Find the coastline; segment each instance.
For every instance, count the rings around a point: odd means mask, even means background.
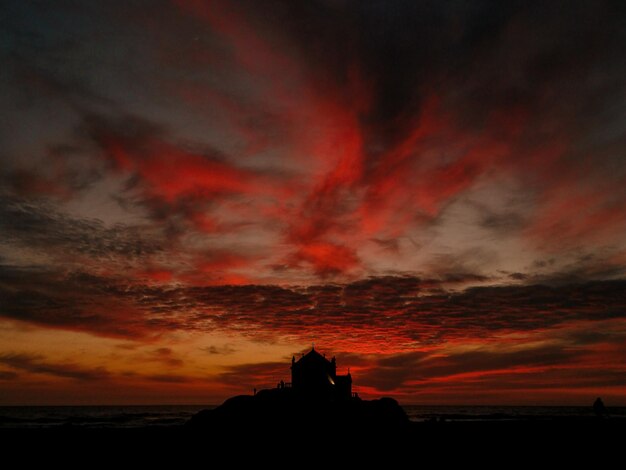
[[[165,462],[194,465],[198,462],[214,464],[225,458],[233,462],[261,465],[271,465],[292,455],[298,462],[337,463],[369,465],[373,462],[385,462],[384,468],[405,468],[408,461],[411,467],[427,462],[492,463],[499,465],[523,462],[534,465],[546,461],[579,463],[583,461],[608,464],[621,457],[626,427],[626,419],[553,419],[549,420],[504,420],[482,421],[412,422],[403,430],[380,429],[375,432],[363,433],[359,429],[345,430],[321,429],[297,430],[253,426],[249,428],[198,430],[183,426],[157,426],[137,428],[88,428],[73,426],[32,429],[0,429],[0,437],[5,453],[49,463],[54,462],[84,465],[86,455],[116,465],[120,462],[154,463],[161,465]],[[309,466],[303,463],[293,465],[296,469]]]

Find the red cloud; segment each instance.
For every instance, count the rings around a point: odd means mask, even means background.
[[[611,199],[602,185],[578,185],[588,171],[579,161],[565,172],[573,138],[564,128],[555,127],[551,116],[536,115],[537,103],[520,100],[495,100],[484,108],[424,79],[419,79],[404,112],[392,114],[388,121],[378,116],[388,102],[370,62],[353,54],[352,47],[359,47],[358,38],[350,36],[336,63],[328,64],[326,55],[302,54],[316,51],[288,36],[294,31],[272,28],[273,16],[259,17],[245,5],[177,0],[182,19],[208,31],[193,49],[206,49],[199,65],[219,69],[218,80],[187,78],[165,85],[200,110],[209,106],[214,114],[225,114],[226,132],[241,140],[228,155],[177,141],[163,130],[129,121],[113,127],[94,122],[90,134],[120,170],[137,178],[133,181],[153,208],[166,206],[171,219],[184,219],[187,225],[175,227],[180,234],[187,230],[227,234],[237,241],[240,229],[248,222],[268,229],[264,255],[273,259],[267,265],[280,264],[321,277],[351,275],[368,268],[367,240],[399,238],[427,223],[436,223],[446,207],[476,184],[504,174],[513,174],[529,184],[529,199],[538,203],[533,213],[518,219],[531,224],[521,234],[536,245],[559,238],[609,240],[623,225],[624,215],[618,197]],[[221,279],[242,283],[250,276],[237,271],[245,262],[215,267]],[[207,58],[212,53],[220,58],[214,65]],[[620,184],[610,185],[614,192],[620,192]],[[197,53],[184,60],[198,60]],[[277,172],[283,162],[288,170]]]
[[[151,281],[160,282],[168,282],[172,280],[173,274],[170,270],[148,270],[146,271],[141,271],[136,273],[136,277],[139,279],[146,279]]]
[[[313,243],[302,245],[293,257],[297,260],[301,260],[311,264],[315,272],[319,275],[323,276],[331,274],[342,273],[347,272],[358,265],[358,259],[354,250],[342,246],[319,242],[313,242]]]
[[[621,202],[621,195],[626,184],[626,180],[611,181],[599,187],[583,184],[584,178],[579,169],[570,169],[556,186],[551,187],[544,193],[542,203],[532,223],[526,230],[526,235],[532,240],[538,240],[542,246],[551,250],[558,250],[585,242],[593,241],[603,243],[609,242],[626,229],[626,210]]]
[[[181,197],[196,196],[207,196],[218,193],[244,193],[282,195],[269,178],[224,162],[210,156],[189,152],[165,142],[154,139],[147,140],[138,148],[133,148],[113,135],[102,139],[101,144],[122,170],[137,173],[147,185],[148,191],[168,202],[172,202]]]

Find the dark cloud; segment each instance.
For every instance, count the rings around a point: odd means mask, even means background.
[[[173,350],[170,348],[161,347],[163,348],[157,348],[153,353],[153,360],[161,363],[164,365],[171,367],[180,367],[185,363],[181,359],[177,357]]]
[[[503,370],[520,367],[532,367],[539,366],[562,365],[570,362],[581,353],[574,351],[569,351],[561,345],[555,345],[546,347],[528,348],[516,351],[497,351],[493,352],[487,351],[475,351],[448,355],[443,357],[429,359],[415,366],[412,372],[414,380],[425,380],[475,372],[494,371]]]
[[[6,366],[22,371],[38,374],[43,374],[83,381],[97,381],[107,379],[110,375],[108,371],[102,367],[91,369],[85,368],[72,363],[51,363],[46,361],[42,356],[26,354],[0,354],[0,363]]]
[[[614,381],[621,367],[616,364],[611,368],[591,368],[583,372],[573,372],[585,359],[590,353],[588,347],[597,343],[621,345],[625,334],[621,332],[612,337],[608,334],[588,335],[581,333],[567,334],[567,342],[557,341],[551,344],[528,346],[507,350],[482,348],[472,351],[447,353],[439,351],[432,353],[416,352],[371,358],[371,363],[359,375],[359,385],[372,387],[381,391],[418,389],[424,384],[432,384],[436,382],[450,383],[451,389],[465,382],[483,382],[483,385],[498,383],[497,388],[501,388],[505,382],[519,382],[520,386],[539,388],[549,386],[558,386],[559,380],[565,380],[570,384],[575,381],[580,386],[605,386],[620,385],[624,383],[624,379]],[[507,380],[492,376],[506,374]],[[544,380],[537,375],[539,371],[544,375]]]
[[[227,370],[219,374],[218,378],[220,382],[228,385],[240,387],[244,389],[261,388],[265,387],[270,388],[275,387],[277,383],[286,378],[288,371],[288,360],[282,362],[259,363],[249,364],[241,364],[234,366],[228,367]]]
[[[6,371],[2,370],[4,371],[0,371],[0,380],[14,380],[18,378],[20,376],[16,373],[11,371]]]
[[[3,28],[4,36],[13,43],[13,49],[7,54],[2,54],[7,72],[7,77],[17,86],[27,99],[27,103],[31,104],[39,100],[52,98],[56,102],[78,111],[81,111],[95,105],[111,106],[113,102],[90,86],[87,79],[72,71],[70,67],[64,67],[58,61],[54,63],[54,56],[58,57],[73,49],[78,49],[79,43],[69,39],[62,44],[45,46],[43,34],[36,32],[29,34],[9,26],[8,30]]]
[[[312,338],[330,345],[351,345],[349,350],[361,344],[409,350],[419,344],[439,344],[452,339],[485,338],[505,332],[535,331],[573,322],[589,322],[623,318],[626,302],[624,281],[609,281],[570,285],[526,285],[477,287],[458,292],[446,291],[433,281],[423,281],[412,276],[375,278],[342,285],[333,284],[296,288],[264,286],[158,287],[123,283],[119,280],[77,274],[67,277],[52,273],[4,267],[1,287],[4,300],[2,316],[59,328],[84,330],[101,335],[136,337],[156,335],[163,331],[180,329],[234,332],[258,338],[290,337],[307,342]],[[179,360],[164,348],[155,352],[155,358],[171,362]],[[226,353],[209,348],[206,352]]]
[[[6,189],[10,193],[22,198],[45,197],[54,199],[67,200],[75,196],[101,179],[102,175],[96,168],[87,169],[71,168],[62,161],[68,161],[64,156],[58,157],[52,155],[51,157],[59,162],[59,166],[64,166],[61,172],[56,168],[57,173],[49,175],[40,169],[29,169],[19,168],[5,171],[0,174],[0,188],[4,193]],[[50,149],[51,155],[60,151]]]
[[[526,226],[527,222],[526,218],[519,213],[514,211],[509,211],[501,213],[498,213],[484,209],[479,224],[482,227],[498,233],[507,234],[516,232]]]
[[[609,248],[608,252],[604,253],[600,250],[595,250],[593,253],[586,250],[580,250],[576,256],[568,263],[560,269],[547,273],[537,273],[528,277],[533,281],[539,283],[563,284],[580,283],[592,279],[596,280],[609,279],[623,279],[626,275],[626,265],[619,258],[615,259],[615,252]]]
[[[237,352],[237,349],[230,345],[226,344],[222,346],[211,345],[201,348],[202,351],[207,353],[211,355],[228,355]]]
[[[308,72],[314,74],[314,83],[324,86],[337,85],[347,91],[344,99],[350,100],[349,67],[356,65],[367,80],[373,97],[367,114],[363,116],[363,124],[368,130],[367,136],[375,142],[387,134],[386,144],[403,132],[409,132],[427,92],[436,90],[449,96],[450,105],[466,110],[466,125],[482,125],[494,109],[514,109],[520,105],[538,107],[561,103],[552,107],[552,113],[568,113],[573,107],[585,109],[591,103],[598,104],[598,96],[577,94],[591,74],[596,74],[604,86],[598,90],[605,100],[610,99],[613,84],[619,77],[624,65],[618,60],[625,39],[621,24],[624,12],[612,2],[583,3],[572,5],[566,2],[547,4],[508,2],[495,5],[489,1],[478,1],[471,4],[399,1],[392,5],[376,1],[334,3],[315,1],[303,5],[275,0],[261,18],[254,3],[246,3],[234,9],[263,33],[280,25],[279,31],[291,40]],[[547,89],[554,93],[547,102],[544,93]],[[564,76],[568,77],[567,86],[561,86]],[[277,33],[268,40],[278,42]]]
[[[3,317],[55,328],[96,332],[106,335],[131,338],[141,336],[153,327],[144,328],[150,323],[148,317],[141,318],[132,316],[133,306],[128,303],[125,287],[117,281],[80,273],[71,274],[34,267],[1,266],[0,286],[3,302],[0,313]]]
[[[115,256],[130,259],[144,258],[163,250],[163,244],[158,235],[145,227],[118,225],[107,227],[99,219],[79,219],[60,212],[44,200],[31,200],[2,195],[0,199],[0,229],[3,234],[3,243],[39,250],[71,260],[71,254],[81,254],[97,259],[107,259]]]
[[[396,355],[379,357],[375,362],[375,368],[368,369],[358,376],[359,384],[375,388],[376,390],[385,391],[395,390],[402,387],[407,379],[414,377],[416,364],[428,357],[427,353],[419,352],[412,352]]]
[[[383,249],[387,250],[393,253],[399,253],[399,241],[396,239],[380,239],[374,238],[370,240]]]

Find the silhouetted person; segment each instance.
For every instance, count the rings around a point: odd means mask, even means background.
[[[595,401],[593,405],[593,408],[595,415],[601,418],[607,416],[607,411],[603,402],[601,398],[599,396]]]

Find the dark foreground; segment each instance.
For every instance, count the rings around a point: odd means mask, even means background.
[[[114,468],[132,461],[143,468],[149,464],[161,467],[166,463],[174,463],[171,468],[197,467],[238,468],[237,463],[247,463],[252,468],[270,467],[309,468],[316,466],[335,468],[341,462],[348,468],[394,468],[417,467],[433,464],[443,466],[452,462],[492,462],[500,467],[526,463],[534,466],[551,461],[562,467],[564,462],[591,464],[595,467],[621,457],[626,436],[626,419],[622,415],[603,418],[591,416],[525,415],[517,418],[492,413],[483,420],[473,420],[461,415],[440,416],[426,422],[411,422],[396,401],[388,398],[366,401],[357,399],[339,402],[311,401],[285,391],[269,390],[254,395],[233,397],[216,408],[196,412],[181,425],[158,425],[138,427],[115,427],[115,420],[110,426],[94,427],[100,421],[70,420],[61,425],[46,427],[20,427],[17,420],[14,428],[0,428],[0,455],[18,457],[21,464],[69,464],[83,468],[106,463]]]
[[[303,462],[322,462],[326,459],[367,463],[371,459],[410,460],[412,468],[428,458],[428,462],[476,461],[509,463],[526,462],[607,462],[621,455],[626,437],[626,419],[562,419],[564,420],[411,423],[402,430],[379,429],[375,431],[318,429],[294,432],[290,429],[253,427],[249,429],[193,429],[186,426],[121,429],[52,428],[44,429],[2,429],[0,437],[3,453],[20,455],[23,462],[82,462],[86,463],[140,461],[144,463],[169,461],[196,462],[200,459],[204,466],[211,467],[215,459],[226,457],[232,462],[278,463],[295,457]]]

